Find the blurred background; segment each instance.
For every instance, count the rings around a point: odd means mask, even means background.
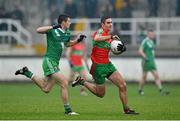
[[[0,78],[1,81],[8,80],[21,80],[21,77],[16,77],[13,75],[16,69],[25,65],[30,66],[33,71],[37,73],[42,73],[41,66],[41,58],[45,52],[46,46],[46,41],[45,36],[39,35],[35,32],[38,26],[57,24],[56,19],[61,13],[69,14],[72,18],[72,22],[71,29],[74,36],[78,33],[83,33],[87,35],[86,45],[88,50],[88,58],[90,54],[92,46],[91,41],[93,32],[99,28],[100,17],[105,14],[108,14],[112,16],[114,25],[113,32],[121,35],[121,39],[127,44],[128,51],[120,56],[115,56],[111,54],[112,60],[117,66],[117,67],[123,74],[125,78],[130,81],[137,81],[141,78],[140,58],[137,51],[141,42],[146,36],[147,29],[153,29],[156,34],[156,53],[158,70],[162,79],[166,81],[180,81],[180,75],[178,74],[180,71],[180,0],[0,0],[0,72],[2,76]],[[63,71],[68,77],[69,71],[68,64],[65,57],[61,61],[60,67],[65,70]]]

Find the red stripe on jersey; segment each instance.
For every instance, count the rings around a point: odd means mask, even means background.
[[[82,59],[83,61],[83,54],[85,50],[85,44],[83,43],[79,43],[73,46],[72,47],[72,55],[71,53],[70,59],[71,63],[75,66],[82,66],[83,64]]]
[[[100,64],[105,64],[109,63],[109,52],[110,50],[109,49],[104,47],[105,48],[99,47],[96,45],[95,45],[92,50],[91,56],[91,60],[95,63]],[[109,34],[109,30],[103,30],[103,33],[102,31],[101,36],[108,36]],[[95,38],[98,33],[98,31],[96,31],[93,35],[93,40]],[[105,40],[106,42],[111,43],[112,41],[112,39],[109,39]],[[98,41],[95,42],[98,43]]]
[[[109,57],[108,59],[109,53],[110,50],[105,48],[101,48],[95,47],[92,49],[91,58],[94,63],[101,64],[105,64],[109,63]]]
[[[82,56],[76,55],[71,55],[71,56],[70,60],[73,65],[76,66],[82,66],[83,65],[82,60]]]
[[[85,47],[86,46],[82,43],[77,43],[79,44],[76,44],[72,46],[72,50],[75,50],[84,51]]]

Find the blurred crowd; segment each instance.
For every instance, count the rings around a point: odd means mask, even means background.
[[[26,22],[24,20],[24,15],[25,17],[23,10],[20,8],[22,8],[19,4],[15,4],[13,9],[12,11],[8,11],[8,8],[3,7],[5,6],[0,6],[0,19],[3,18],[8,19],[12,19],[17,20],[23,25],[25,25]],[[6,23],[0,23],[0,31],[7,31],[8,29],[8,24]],[[0,45],[2,42],[3,41],[7,40],[8,37],[6,36],[0,36]],[[17,29],[16,27],[12,25],[12,28],[11,28],[14,33],[15,31],[16,33]],[[12,42],[10,43],[15,44],[18,42],[13,38],[10,38],[12,39]]]
[[[80,0],[82,1],[76,0],[47,0],[47,5],[50,15],[51,22],[54,23],[55,19],[58,15],[58,13],[65,13],[69,15],[73,18],[85,18],[98,18],[104,14],[106,14],[110,15],[114,18],[120,17],[125,18],[131,18],[132,16],[132,6],[133,0],[94,0]]]
[[[4,18],[8,18],[12,19],[17,20],[26,28],[31,32],[34,41],[37,41],[37,43],[40,43],[37,35],[34,30],[37,26],[42,25],[52,25],[57,23],[57,18],[61,13],[65,13],[71,16],[71,18],[99,18],[104,15],[109,15],[113,18],[135,18],[142,17],[140,18],[151,17],[180,17],[180,0],[26,0],[28,1],[22,0],[0,0],[0,19]],[[99,27],[99,23],[91,23],[87,25],[79,22],[71,25],[71,30],[83,31],[91,29],[92,31],[95,30]],[[119,34],[123,31],[128,33],[132,28],[131,22],[125,22],[121,23],[114,23],[114,33]],[[136,40],[139,45],[146,35],[146,27],[152,24],[138,24],[137,29],[138,36]],[[130,34],[125,34],[120,38],[126,40],[126,44],[131,43],[132,39]],[[0,32],[8,30],[8,24],[0,22]],[[17,32],[18,30],[13,24],[11,28],[13,32]],[[2,37],[0,37],[0,40],[2,40]],[[153,28],[155,26],[152,26],[152,30]]]
[[[140,6],[141,2],[138,1],[140,0],[47,0],[47,6],[49,10],[51,17],[50,16],[52,23],[56,17],[57,15],[58,17],[58,13],[65,13],[69,14],[72,18],[82,17],[93,18],[98,18],[103,15],[105,14],[109,14],[110,15],[114,18],[129,18],[133,17],[133,13],[132,12],[138,7],[136,6]],[[159,13],[159,7],[161,2],[160,1],[162,0],[146,0],[148,7],[146,8],[148,12],[146,16],[144,17],[158,17]],[[176,7],[174,8],[176,13],[173,15],[180,16],[180,0],[176,0],[175,2]]]
[[[45,3],[46,5],[45,6],[50,19],[51,23],[55,23],[55,20],[59,14],[60,13],[64,13],[68,14],[73,18],[98,18],[103,15],[105,14],[109,14],[110,15],[114,18],[129,18],[133,17],[133,11],[137,9],[137,5],[138,7],[143,9],[140,11],[143,11],[144,7],[145,6],[141,5],[141,1],[139,0],[41,0],[40,4],[41,3]],[[9,11],[9,8],[5,7],[2,3],[0,6],[0,18],[10,18],[20,20],[21,24],[25,24],[24,18],[26,18],[26,14],[24,9],[24,11],[22,10],[22,6],[25,7],[21,4],[16,4],[13,6],[13,10]],[[148,5],[145,11],[147,11],[147,15],[144,17],[158,17],[160,13],[159,14],[159,9],[161,2],[161,0],[145,0],[147,1],[143,1]],[[175,0],[172,2],[177,2],[173,4],[177,5],[173,8],[175,9],[175,14],[173,15],[180,16],[180,0]]]
[[[5,8],[5,6],[0,6],[0,19],[3,18],[9,18],[13,19],[18,20],[23,24],[25,24],[24,17],[25,16],[23,11],[21,5],[17,4],[15,5],[14,6],[14,7],[12,11],[8,11],[8,8]]]

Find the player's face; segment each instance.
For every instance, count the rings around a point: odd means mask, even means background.
[[[103,22],[103,28],[109,30],[111,30],[113,25],[112,20],[110,17],[108,20],[107,18],[104,24]]]
[[[155,36],[154,32],[148,32],[148,36],[152,41],[155,37]]]
[[[65,28],[69,28],[71,23],[70,18],[68,18],[67,21],[64,22],[64,24]]]

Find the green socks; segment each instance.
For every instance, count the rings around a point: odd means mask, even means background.
[[[71,106],[68,104],[64,104],[65,112],[65,114],[69,114],[67,113],[72,112]]]
[[[79,84],[81,85],[84,85],[85,81],[84,79],[82,82],[81,80]]]
[[[26,71],[24,74],[25,76],[31,79],[33,75],[34,74],[30,71]]]
[[[129,108],[127,105],[123,104],[123,109],[125,110]]]

